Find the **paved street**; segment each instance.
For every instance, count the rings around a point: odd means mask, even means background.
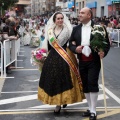
[[[4,82],[3,88],[2,85],[3,82],[1,82],[1,89],[2,87],[0,98],[0,120],[76,120],[82,120],[83,118],[81,117],[82,111],[86,110],[87,108],[87,104],[85,99],[82,103],[78,103],[70,105],[65,109],[61,111],[60,115],[54,115],[53,112],[55,106],[43,105],[42,102],[38,101],[37,98],[37,93],[38,83],[40,75],[40,73],[34,65],[33,67],[30,63],[30,53],[33,48],[27,47],[29,46],[23,46],[25,47],[21,47],[21,49],[20,56],[18,56],[18,67],[25,67],[22,69],[13,69],[12,74],[7,76],[11,77],[15,77],[13,78],[7,78]],[[101,76],[100,74],[99,84],[100,90],[98,100],[98,108],[97,106],[98,119],[103,120],[119,120],[120,118],[120,48],[116,48],[112,47],[107,57],[103,59],[104,67],[105,88],[107,102],[108,112],[108,117],[104,117],[106,116],[104,110],[104,99],[102,87]],[[88,119],[83,119],[86,120]]]

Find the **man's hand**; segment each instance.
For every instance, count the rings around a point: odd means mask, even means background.
[[[82,46],[78,46],[76,49],[76,53],[81,53],[82,51]]]
[[[104,52],[102,51],[101,51],[99,52],[98,53],[98,54],[100,57],[101,60],[104,56]]]

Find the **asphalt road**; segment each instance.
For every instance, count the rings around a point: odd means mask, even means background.
[[[0,87],[1,91],[0,100],[0,120],[76,120],[74,119],[79,120],[85,119],[81,117],[82,111],[86,110],[87,108],[87,104],[85,99],[82,103],[77,103],[72,105],[68,105],[67,109],[62,109],[60,115],[54,115],[53,112],[55,106],[43,105],[42,102],[38,101],[37,98],[37,92],[40,73],[35,66],[32,66],[30,62],[30,53],[33,48],[28,47],[30,46],[25,46],[23,47],[22,47],[20,55],[25,55],[23,56],[18,56],[18,60],[24,60],[22,61],[18,61],[18,67],[25,67],[22,69],[13,69],[12,74],[7,75],[10,77],[15,77],[13,78],[8,78],[3,82],[2,80]],[[104,103],[104,99],[102,87],[101,76],[100,74],[99,83],[100,91],[99,93],[97,109],[98,119],[103,120],[119,120],[120,118],[120,48],[117,48],[111,47],[109,54],[103,60],[104,71],[105,87],[107,106],[107,114],[105,114]],[[104,117],[107,115],[109,117]]]

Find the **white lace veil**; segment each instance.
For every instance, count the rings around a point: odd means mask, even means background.
[[[71,26],[70,22],[68,18],[64,13],[60,12],[61,13],[62,13],[64,17],[63,22],[63,24],[67,26],[65,27],[68,27],[69,32],[72,32],[72,24]],[[46,28],[47,31],[48,29],[53,27],[54,25],[55,27],[55,23],[53,22],[53,18],[56,13],[60,11],[55,12],[53,15],[52,15],[47,23]]]
[[[68,28],[69,34],[69,38],[71,36],[72,30],[72,26],[67,16],[63,13],[59,11],[56,12],[52,15],[48,21],[46,26],[45,27],[45,38],[44,43],[45,41],[44,48],[46,43],[49,39],[48,34],[48,32],[47,34],[48,29],[52,28],[56,25],[55,24],[53,20],[54,15],[58,12],[62,13],[64,17],[63,22],[63,24]]]

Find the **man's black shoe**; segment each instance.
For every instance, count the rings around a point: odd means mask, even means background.
[[[94,114],[96,113],[91,113],[90,118],[89,116],[89,120],[96,120],[97,119],[97,115]]]
[[[90,117],[91,113],[90,114],[90,110],[88,110],[82,114],[82,117]]]

